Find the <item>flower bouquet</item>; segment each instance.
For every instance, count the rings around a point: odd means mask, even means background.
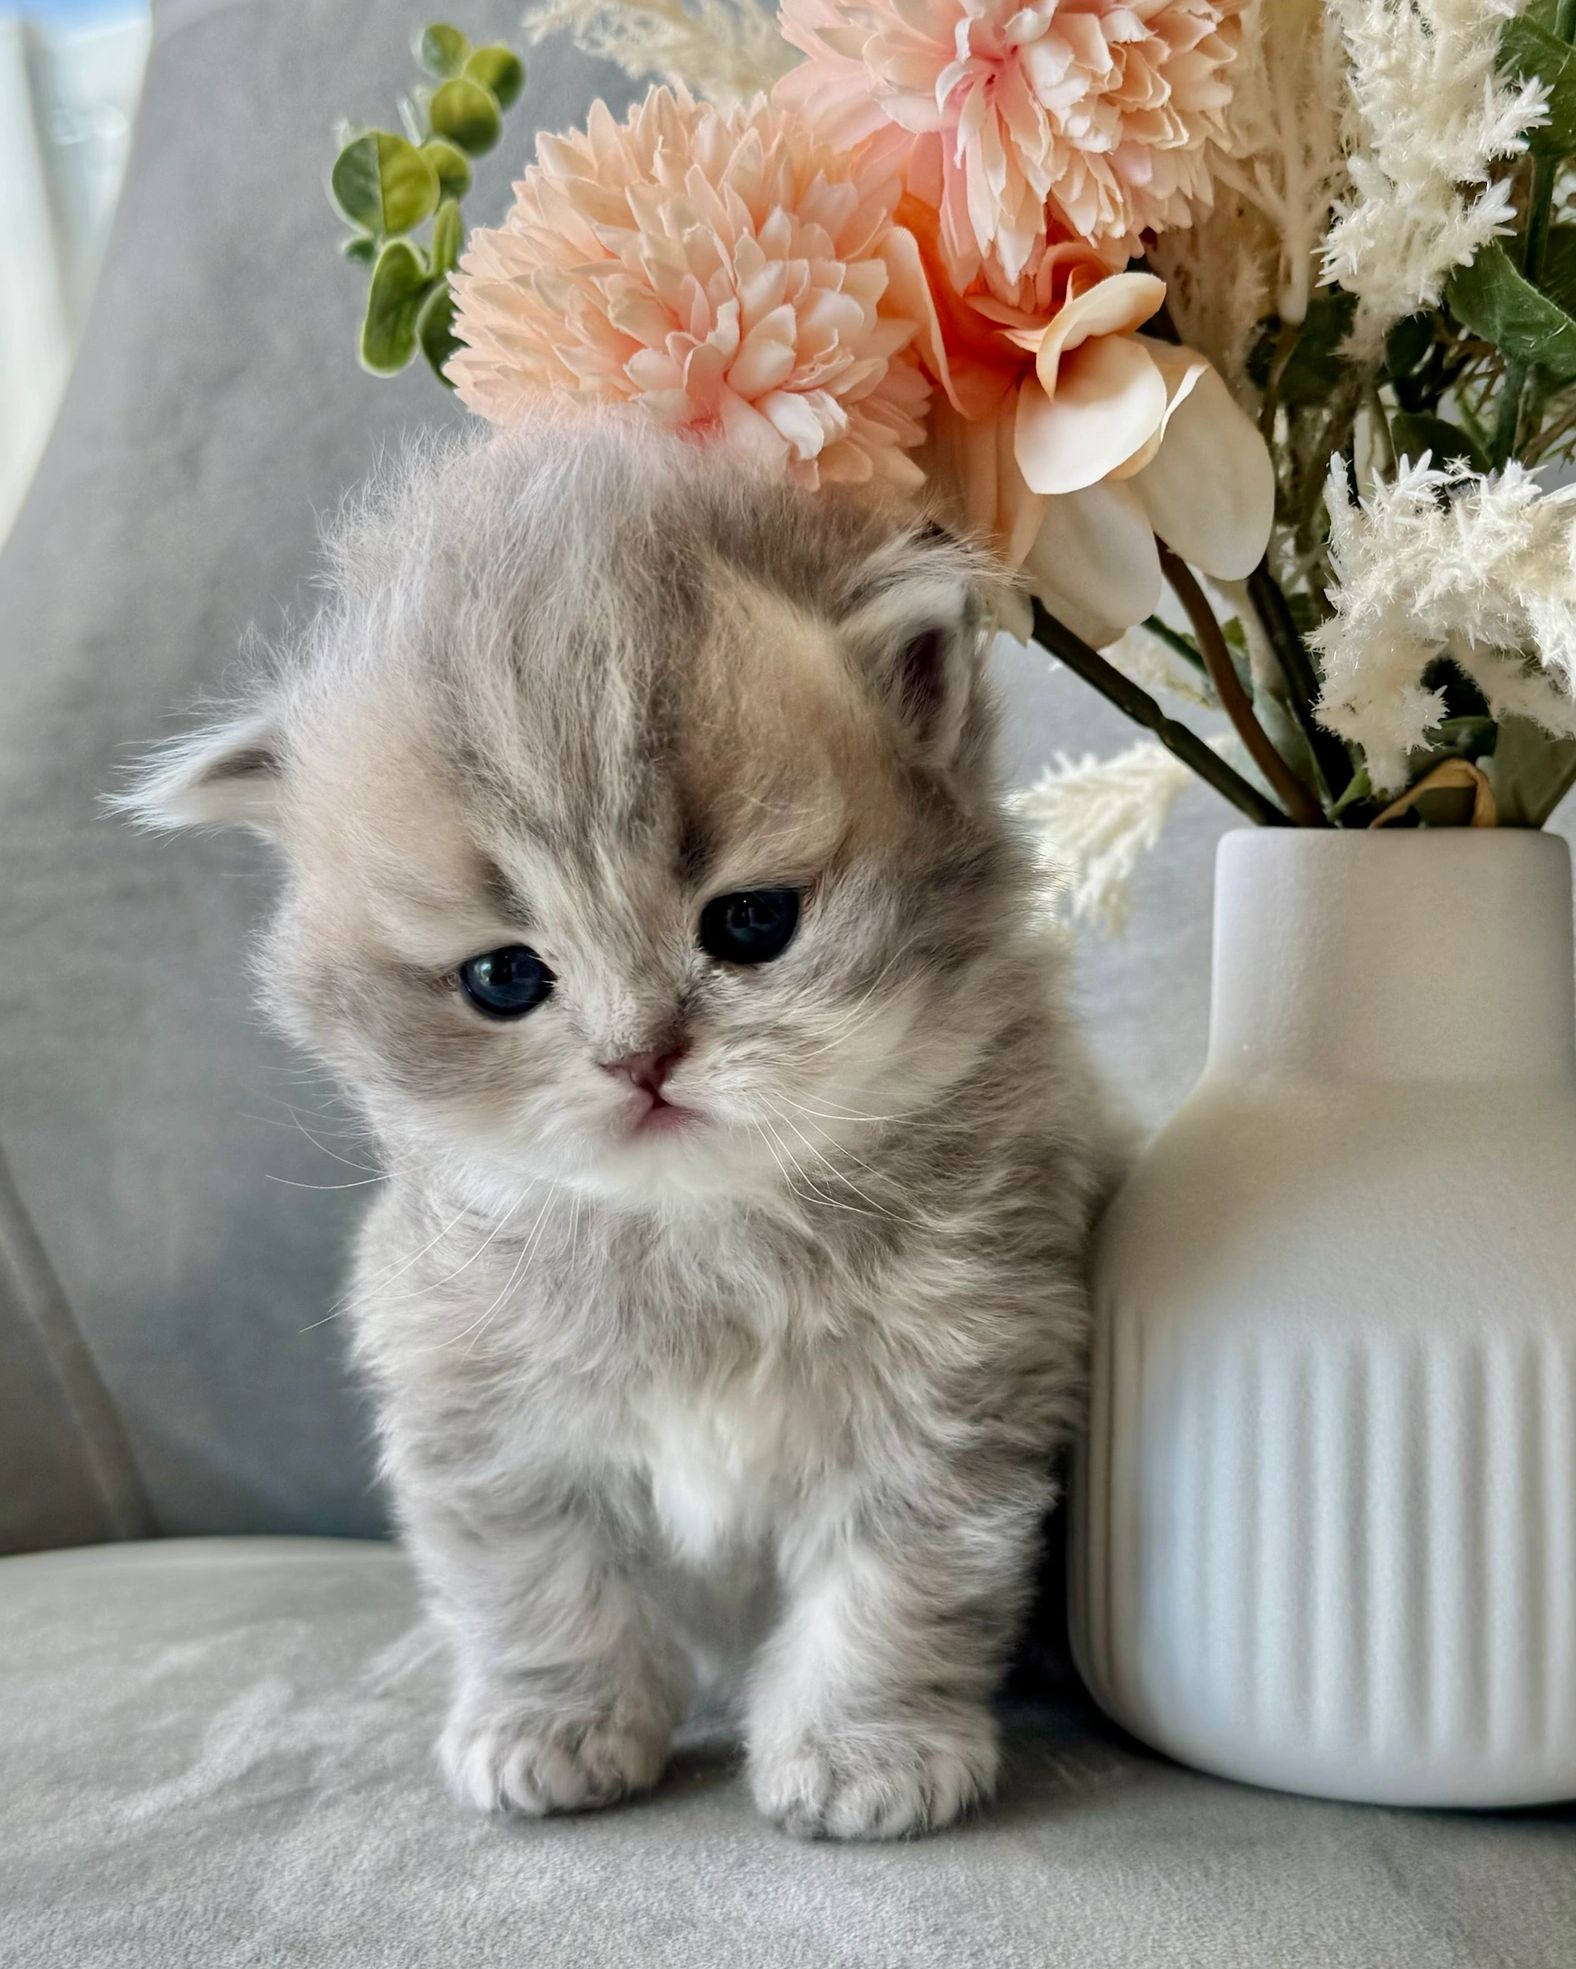
[[[347,130],[331,190],[357,231],[345,250],[372,267],[362,359],[385,374],[421,350],[473,410],[503,423],[544,390],[636,403],[662,424],[750,451],[797,481],[921,495],[992,546],[1020,580],[1012,618],[1149,734],[1113,761],[1060,761],[1024,799],[1075,861],[1074,903],[1110,918],[1120,877],[1191,771],[1261,825],[1541,824],[1576,775],[1576,506],[1547,479],[1576,441],[1576,244],[1565,162],[1576,145],[1576,5],[1563,0],[994,0],[786,0],[775,21],[751,0],[545,0],[526,20],[660,81],[622,122],[597,103],[583,132],[541,139],[502,226],[463,230],[459,202],[524,78],[517,56],[434,25],[417,42],[432,83],[402,103],[406,132]],[[1232,737],[1209,743],[1183,720],[1190,705],[1224,712]]]

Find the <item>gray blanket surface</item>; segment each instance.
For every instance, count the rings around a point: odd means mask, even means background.
[[[1569,1969],[1576,1926],[1576,1816],[1408,1814],[1291,1800],[1193,1776],[1148,1756],[1074,1704],[1014,1709],[1009,1779],[998,1807],[959,1831],[905,1846],[848,1848],[796,1844],[755,1817],[725,1737],[693,1732],[656,1796],[594,1816],[515,1826],[459,1815],[442,1791],[429,1756],[443,1680],[439,1663],[410,1644],[416,1614],[410,1576],[396,1549],[360,1542],[251,1538],[94,1548],[0,1561],[0,1963],[20,1969],[415,1969],[525,1969],[1222,1969]]]

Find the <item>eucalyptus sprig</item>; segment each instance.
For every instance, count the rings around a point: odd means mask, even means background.
[[[492,151],[501,137],[504,115],[521,94],[526,69],[514,51],[500,43],[473,48],[462,31],[444,22],[424,27],[414,38],[415,57],[431,81],[417,84],[398,103],[403,132],[346,125],[329,179],[329,194],[337,211],[356,229],[342,246],[346,258],[370,269],[366,308],[360,332],[360,363],[379,377],[399,373],[420,350],[445,385],[444,367],[459,345],[452,332],[454,306],[450,278],[466,238],[460,205],[472,181],[471,159]],[[424,243],[411,236],[431,221]]]

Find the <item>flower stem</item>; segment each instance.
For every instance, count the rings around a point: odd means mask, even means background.
[[[1142,626],[1186,661],[1193,670],[1202,672],[1203,664],[1199,651],[1192,642],[1157,615],[1151,615],[1145,619]]]
[[[1209,678],[1221,703],[1251,757],[1292,820],[1301,827],[1322,827],[1328,824],[1318,801],[1288,766],[1257,719],[1250,698],[1239,679],[1222,632],[1207,599],[1188,565],[1162,542],[1157,542],[1164,576],[1189,617]]]
[[[1283,593],[1263,559],[1247,578],[1247,593],[1286,680],[1288,705],[1311,751],[1330,800],[1337,800],[1351,782],[1352,761],[1340,739],[1320,725],[1313,709],[1321,694],[1321,685]]]
[[[1301,337],[1302,324],[1282,320],[1277,329],[1258,417],[1260,432],[1267,443],[1273,443],[1284,377]]]
[[[1031,600],[1033,631],[1040,644],[1143,729],[1257,825],[1290,825],[1286,815],[1185,725],[1166,716],[1156,700],[1049,613],[1038,600]]]

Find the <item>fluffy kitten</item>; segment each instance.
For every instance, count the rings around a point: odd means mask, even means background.
[[[453,1648],[456,1690],[441,1757],[463,1800],[532,1814],[598,1805],[658,1780],[700,1655],[733,1633],[754,1641],[743,1703],[750,1779],[761,1811],[797,1834],[884,1837],[942,1825],[993,1788],[999,1749],[990,1705],[1023,1615],[1056,1449],[1077,1413],[1086,1326],[1081,1250],[1103,1170],[1090,1089],[1062,1009],[1056,959],[1030,931],[1030,859],[1004,813],[991,757],[995,712],[982,667],[984,564],[936,528],[797,490],[612,419],[559,421],[421,461],[340,535],[332,603],[253,712],[162,755],[132,802],[155,825],[246,821],[278,841],[287,877],[264,965],[271,1004],[354,1091],[384,1148],[390,1177],[362,1232],[352,1295],[357,1351],[374,1382],[397,1517]]]

